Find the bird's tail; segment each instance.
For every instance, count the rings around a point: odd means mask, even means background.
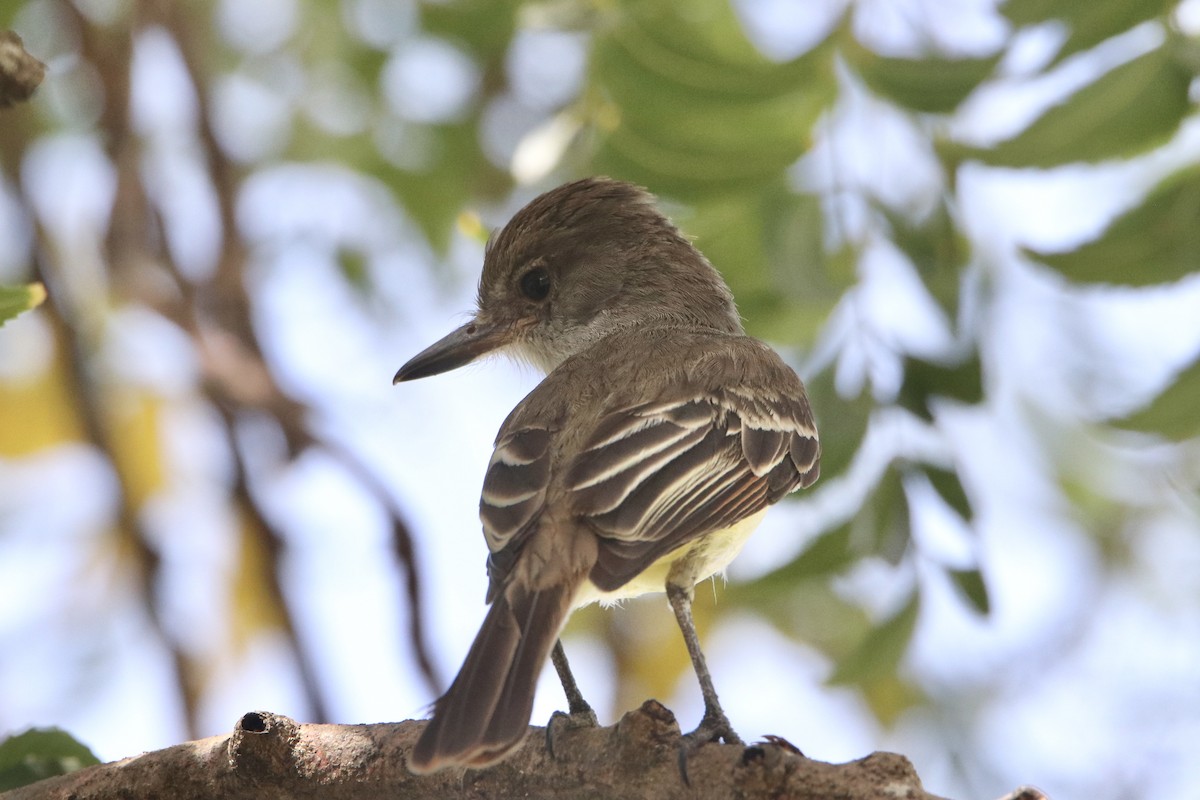
[[[512,582],[496,597],[455,680],[445,694],[435,703],[433,715],[409,757],[409,769],[416,774],[425,774],[449,766],[483,767],[498,761],[520,744],[528,728],[536,685],[543,666],[570,611],[577,581],[571,581],[532,592]]]

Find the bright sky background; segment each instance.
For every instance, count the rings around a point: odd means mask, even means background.
[[[1192,123],[1163,151],[1129,164],[1028,173],[967,167],[960,177],[963,218],[997,267],[1000,303],[992,309],[988,402],[976,409],[946,409],[944,418],[978,510],[978,540],[926,503],[917,508],[924,604],[906,671],[952,713],[907,715],[894,730],[882,730],[853,691],[823,686],[831,664],[752,617],[727,618],[705,644],[725,708],[743,736],[782,735],[819,760],[847,761],[881,748],[908,754],[931,792],[962,798],[990,798],[1028,782],[1059,798],[1185,798],[1200,782],[1200,761],[1190,752],[1200,737],[1200,553],[1195,497],[1179,499],[1177,513],[1147,519],[1129,576],[1102,578],[1096,538],[1048,486],[1047,444],[1027,424],[1031,413],[1052,422],[1126,410],[1156,391],[1200,344],[1200,278],[1159,293],[1072,288],[1015,258],[1018,246],[1065,246],[1091,235],[1177,164],[1200,156],[1200,127]],[[417,541],[439,674],[451,678],[483,615],[485,549],[477,516],[478,493],[494,433],[539,376],[500,359],[393,388],[390,377],[407,358],[457,325],[471,308],[483,247],[459,236],[447,265],[437,266],[387,196],[335,164],[273,169],[246,184],[239,210],[242,228],[261,248],[251,286],[265,304],[260,326],[291,392],[314,401],[324,428],[380,469],[408,512]],[[123,610],[95,604],[113,590],[111,565],[97,560],[95,521],[113,515],[112,478],[105,463],[83,446],[68,446],[19,461],[0,459],[0,732],[60,724],[108,760],[177,743],[184,735],[166,665],[130,590]],[[405,620],[383,519],[337,464],[307,456],[268,486],[269,505],[288,533],[287,590],[302,610],[303,638],[319,643],[320,667],[338,722],[371,722],[420,716],[432,698],[395,635]],[[236,557],[215,499],[230,469],[206,408],[183,407],[172,420],[173,487],[146,512],[163,538],[168,626],[199,648],[221,637],[214,588]],[[186,268],[206,270],[216,227],[181,131],[195,110],[180,86],[169,44],[151,37],[140,45],[138,125],[150,135],[163,187],[181,220],[170,243]],[[65,133],[42,144],[22,169],[38,203],[81,241],[104,221],[113,179],[93,138]],[[904,196],[920,197],[929,179],[906,151],[905,122],[879,117],[880,107],[863,98],[839,120],[838,153],[813,153],[797,174],[819,184],[832,161]],[[205,733],[226,733],[245,710],[264,709],[304,716],[303,706],[286,652],[256,639],[239,660],[216,666],[228,679],[203,703]],[[112,350],[97,355],[122,374],[184,397],[199,368],[181,335],[147,314],[122,311],[112,319]],[[947,330],[916,313],[912,279],[882,248],[864,258],[861,307],[902,343],[935,345]],[[787,502],[772,511],[731,572],[733,579],[757,575],[792,558],[815,532],[811,507]],[[1015,129],[1072,81],[1055,85],[1002,87],[982,94],[955,123],[964,136]],[[1129,442],[1107,439],[1088,442],[1117,499],[1162,489],[1150,477],[1178,454],[1161,447],[1125,461],[1112,455]],[[0,330],[0,380],[35,374],[49,357],[46,324],[35,312]],[[445,77],[427,97],[430,114],[450,113],[471,73],[443,50],[398,51],[388,79],[412,88],[411,58]],[[358,241],[378,256],[371,268],[381,288],[369,315],[333,269],[320,244],[328,239]],[[980,620],[954,596],[933,559],[971,558],[979,548],[995,611]],[[784,0],[742,0],[751,31],[769,54],[792,53],[812,30],[790,28]],[[913,576],[867,562],[839,581],[840,588],[885,616]],[[974,53],[998,42],[988,3],[961,1],[946,7],[946,39]],[[571,638],[566,644],[584,691],[603,715],[614,693],[609,655],[595,643]],[[87,674],[55,669],[60,648],[99,629],[105,633]],[[278,120],[247,87],[228,86],[226,102],[258,104],[260,125],[241,141],[248,153],[266,145]],[[663,698],[686,729],[700,720],[701,704],[693,676],[684,674],[675,697]],[[532,717],[538,725],[564,704],[552,670],[546,670]],[[985,754],[985,774],[961,775],[946,742]],[[1077,361],[1081,341],[1097,347],[1097,368],[1086,376],[1062,368]],[[0,242],[15,240],[10,186],[0,196]],[[578,68],[578,41],[558,39],[540,46],[560,49],[565,73]],[[1138,30],[1118,50],[1127,55],[1153,44],[1153,31]],[[296,3],[274,0],[261,19],[287,20]],[[878,30],[892,30],[886,3],[874,3]],[[1031,36],[1025,57],[1035,64],[1048,43]],[[0,247],[0,280],[20,266]],[[266,452],[276,445],[269,432],[246,428]],[[484,212],[499,225],[519,203]],[[942,14],[943,6],[913,1],[905,6]],[[897,424],[887,435],[921,437]],[[848,490],[824,503],[854,503]]]

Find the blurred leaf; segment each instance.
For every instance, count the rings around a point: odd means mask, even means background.
[[[958,590],[974,609],[985,616],[990,613],[990,597],[982,573],[979,569],[960,570],[948,569],[947,573]]]
[[[232,596],[229,605],[233,612],[231,620],[230,642],[234,653],[241,656],[263,631],[278,631],[286,628],[285,611],[278,605],[281,600],[273,592],[274,581],[269,576],[274,567],[271,553],[268,548],[269,532],[262,530],[260,521],[247,509],[239,507],[239,556],[231,587]]]
[[[613,111],[599,116],[606,131],[595,159],[597,171],[643,183],[655,191],[688,201],[716,194],[754,188],[759,182],[775,178],[807,150],[812,125],[837,94],[832,71],[832,49],[828,39],[797,59],[783,63],[769,61],[748,42],[730,5],[723,0],[701,0],[687,5],[657,1],[623,4],[618,22],[595,39],[592,52],[592,81],[601,91],[601,102],[610,105]]]
[[[871,545],[865,551],[878,555],[894,565],[899,563],[911,542],[911,517],[907,495],[904,489],[899,465],[893,463],[882,475],[872,494],[860,512],[853,520],[854,539],[865,540]]]
[[[1086,467],[1074,459],[1060,461],[1057,483],[1071,515],[1081,529],[1087,531],[1090,543],[1098,548],[1103,563],[1110,568],[1132,568],[1138,559],[1134,554],[1136,537],[1130,532],[1146,530],[1147,522],[1134,522],[1135,510],[1129,502],[1114,497],[1111,489],[1099,485],[1085,474]]]
[[[388,166],[382,176],[399,195],[408,213],[421,228],[432,247],[441,255],[446,252],[459,215],[468,202],[479,193],[481,188],[496,178],[498,172],[484,157],[479,147],[477,118],[460,124],[433,126],[428,129],[437,141],[432,165],[420,171],[402,170]]]
[[[1032,257],[1057,270],[1070,280],[1130,286],[1142,286],[1172,282],[1200,269],[1200,166],[1195,166],[1172,175],[1157,186],[1140,205],[1119,216],[1099,237],[1068,252],[1058,253],[1025,251]]]
[[[453,2],[426,2],[419,4],[422,28],[427,33],[453,40],[465,47],[482,62],[499,61],[503,59],[514,34],[516,22],[516,14],[521,4],[512,0],[453,0]]]
[[[691,663],[674,618],[659,597],[657,601],[633,601],[623,605],[619,614],[594,606],[592,630],[602,638],[605,650],[611,657],[617,681],[614,708],[624,710],[639,704],[648,696],[670,696],[681,682],[690,678]],[[713,619],[711,593],[700,586],[696,593],[694,609],[697,629],[702,640]]]
[[[818,536],[800,555],[786,564],[758,578],[739,587],[739,591],[749,594],[773,596],[802,581],[817,578],[827,578],[840,572],[855,562],[861,554],[851,549],[851,526],[848,522]]]
[[[724,0],[697,0],[684,4],[669,0],[630,0],[622,4],[621,18],[608,34],[653,73],[676,85],[734,98],[748,96],[770,98],[795,91],[804,79],[814,77],[813,69],[827,70],[833,52],[820,44],[801,56],[786,62],[775,62],[764,56],[747,38],[731,4]]]
[[[370,272],[367,268],[367,261],[366,254],[360,249],[342,246],[336,251],[336,261],[340,274],[352,288],[364,295],[371,290]]]
[[[85,437],[67,373],[68,369],[62,358],[54,358],[47,366],[46,371],[27,381],[0,381],[0,420],[16,420],[20,424],[0,424],[0,455],[14,457],[28,455],[67,441],[82,441]]]
[[[963,269],[971,256],[971,243],[956,223],[950,211],[947,197],[943,195],[932,212],[920,221],[912,222],[899,213],[880,205],[878,210],[886,217],[892,232],[891,240],[904,254],[918,271],[928,292],[952,320],[957,314]]]
[[[851,36],[846,36],[841,51],[851,66],[873,92],[905,108],[916,112],[945,114],[954,111],[971,92],[994,72],[1003,52],[986,58],[945,58],[933,56],[915,59],[882,56],[864,46]]]
[[[1007,0],[1001,4],[999,9],[1002,15],[1016,26],[1023,26],[1045,22],[1061,14],[1067,13],[1074,5],[1073,0]]]
[[[381,153],[373,134],[366,132],[348,136],[333,137],[301,118],[292,127],[288,156],[298,162],[327,159],[331,150],[336,152],[339,163],[382,182],[396,194],[407,213],[436,253],[445,255],[460,213],[472,199],[503,193],[511,187],[511,178],[489,162],[481,151],[479,139],[479,109],[476,105],[474,115],[461,121],[443,124],[400,123],[393,119],[395,130],[392,135],[400,139],[392,146],[410,149],[421,155],[412,158],[416,165],[398,166]]]
[[[891,678],[907,649],[913,633],[920,609],[920,594],[915,590],[900,610],[871,630],[851,653],[839,662],[834,672],[828,680],[828,684],[866,684]]]
[[[929,699],[920,689],[894,672],[859,686],[864,699],[877,719],[885,726],[893,725],[905,711],[918,706],[929,705]]]
[[[1153,18],[1167,15],[1176,6],[1176,0],[1093,0],[1087,3],[1080,3],[1073,0],[1010,0],[1001,6],[1000,12],[1016,26],[1023,26],[1042,23],[1053,19],[1060,20],[1069,27],[1069,35],[1056,55],[1055,62],[1059,61],[1074,53],[1088,49],[1102,41],[1126,31],[1140,23]]]
[[[15,18],[17,14],[22,8],[22,4],[17,2],[5,3],[0,4],[0,29],[11,29]]]
[[[865,391],[855,398],[844,398],[837,392],[834,382],[835,368],[831,365],[806,381],[806,389],[816,418],[821,446],[820,460],[822,480],[826,482],[843,473],[849,466],[865,435],[870,415],[876,404]]]
[[[841,571],[852,564],[858,556],[850,548],[849,526],[842,525],[819,536],[804,550],[800,556],[787,565],[765,576],[766,580],[782,580],[793,581],[814,577],[826,577]]]
[[[765,584],[758,581],[729,584],[719,600],[751,610],[768,621],[783,635],[805,646],[816,648],[835,661],[856,647],[871,626],[863,608],[837,595],[826,575],[789,582],[773,581]]]
[[[1172,385],[1159,395],[1145,408],[1117,422],[1121,428],[1154,434],[1178,441],[1200,436],[1200,358],[1197,358],[1179,374]]]
[[[439,125],[410,125],[414,136],[429,153],[428,161],[419,168],[401,168],[377,155],[371,163],[357,166],[381,179],[397,194],[408,214],[420,228],[435,253],[446,254],[459,214],[474,199],[499,196],[511,189],[511,177],[487,160],[480,146],[482,117],[490,99],[506,89],[505,59],[516,28],[516,16],[521,4],[504,0],[458,0],[454,2],[420,3],[421,27],[427,35],[441,37],[464,49],[482,71],[480,92],[465,119]],[[371,143],[370,137],[348,137],[349,142]],[[339,158],[347,146],[338,140]],[[370,58],[365,68],[370,69],[377,60]]]
[[[40,282],[17,286],[6,286],[0,285],[0,328],[6,322],[22,312],[33,308],[41,304],[46,296],[44,287]]]
[[[782,186],[776,191],[763,193],[761,209],[766,261],[761,270],[770,277],[770,293],[751,298],[746,307],[747,324],[756,335],[769,340],[811,347],[842,296],[858,279],[848,247],[832,254],[825,251],[825,215],[820,196],[809,194],[798,194]]]
[[[1165,44],[1109,71],[1062,102],[1049,109],[1020,134],[991,148],[964,148],[963,153],[950,153],[957,158],[965,155],[995,166],[1030,167],[1049,167],[1080,161],[1092,162],[1133,156],[1163,143],[1172,136],[1191,107],[1188,90],[1194,75],[1173,57],[1169,39]]]
[[[973,515],[973,509],[960,481],[957,471],[943,469],[930,465],[925,465],[924,470],[931,484],[937,493],[947,505],[951,508],[966,522],[971,522]]]
[[[72,772],[87,766],[99,764],[99,760],[88,748],[63,730],[55,728],[33,729],[11,737],[0,742],[0,792],[27,785],[43,779]]]
[[[696,236],[696,245],[724,275],[751,332],[769,341],[811,344],[841,294],[853,280],[838,273],[823,252],[823,215],[817,197],[795,194],[780,180],[771,180],[754,192],[732,193],[698,201],[680,221],[683,230]]]
[[[143,390],[125,387],[125,392],[111,405],[112,411],[108,420],[111,430],[112,449],[111,455],[131,507],[140,510],[148,499],[166,485],[166,467],[164,463],[164,447],[162,437],[162,399]]]
[[[471,210],[461,212],[456,221],[456,227],[459,233],[466,237],[475,241],[481,245],[486,245],[490,234],[477,213]]]
[[[983,391],[981,364],[978,349],[973,349],[967,359],[958,364],[944,365],[906,356],[904,364],[904,379],[897,398],[898,404],[927,421],[933,420],[929,401],[934,397],[947,397],[970,405],[982,401]]]

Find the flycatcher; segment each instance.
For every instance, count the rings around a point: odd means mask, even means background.
[[[510,414],[499,431],[482,490],[480,514],[488,547],[488,613],[456,679],[437,704],[408,762],[417,774],[452,766],[482,767],[500,760],[520,743],[528,729],[537,678],[551,650],[574,714],[591,713],[572,680],[557,637],[573,608],[665,590],[683,634],[705,701],[704,718],[689,740],[740,742],[719,703],[694,628],[691,610],[694,584],[725,569],[771,503],[818,478],[819,441],[804,387],[795,373],[766,344],[745,335],[730,290],[704,256],[655,208],[652,195],[631,184],[593,177],[545,192],[518,212],[487,245],[474,318],[403,365],[394,382],[431,376],[463,365],[484,354],[503,350],[541,367],[548,375]]]

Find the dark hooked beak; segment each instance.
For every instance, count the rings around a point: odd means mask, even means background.
[[[511,337],[512,326],[473,320],[450,333],[409,360],[396,374],[393,380],[393,384],[426,377],[449,371],[469,363],[479,357],[508,343]]]

